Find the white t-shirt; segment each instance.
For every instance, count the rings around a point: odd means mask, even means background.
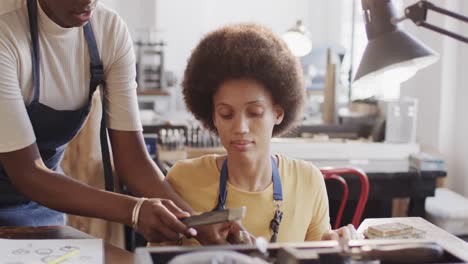
[[[21,149],[34,143],[36,139],[25,107],[32,101],[33,93],[31,46],[26,1],[22,0],[23,4],[11,11],[0,15],[0,152],[7,152]],[[87,103],[89,92],[90,71],[89,67],[90,63],[88,49],[82,28],[63,28],[54,23],[39,6],[38,13],[40,68],[40,95],[39,102],[58,110],[75,110]],[[121,19],[118,14],[99,3],[94,11],[91,21],[101,59],[104,66],[105,79],[107,84],[105,98],[107,105],[106,113],[108,118],[107,126],[111,129],[129,131],[141,131],[142,127],[139,115],[136,91],[135,55],[133,50],[132,41],[125,23]]]

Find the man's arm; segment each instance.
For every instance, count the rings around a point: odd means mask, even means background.
[[[27,147],[14,151],[4,153],[0,153],[0,162],[5,169],[14,186],[22,193],[30,199],[54,209],[63,212],[87,216],[102,218],[131,225],[131,211],[137,199],[95,189],[78,181],[48,169],[43,162],[41,158],[36,144],[35,143]]]
[[[138,199],[127,196],[93,188],[87,185],[61,174],[55,172],[47,168],[41,159],[36,143],[25,148],[9,152],[0,153],[0,162],[4,168],[13,184],[22,194],[39,203],[56,210],[68,213],[99,218],[117,222],[132,226],[132,211]],[[154,241],[177,240],[179,232],[191,236],[195,235],[194,231],[186,228],[177,218],[189,215],[183,212],[170,201],[161,199],[150,199],[143,203],[138,229],[148,241]]]

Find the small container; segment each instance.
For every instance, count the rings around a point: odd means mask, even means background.
[[[406,97],[396,101],[389,101],[384,103],[385,105],[382,109],[385,113],[386,119],[385,138],[385,142],[390,143],[412,143],[416,141],[416,128],[417,116],[418,102],[416,98]]]

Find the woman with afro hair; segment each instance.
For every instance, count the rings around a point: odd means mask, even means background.
[[[238,24],[224,27],[214,31],[205,36],[193,51],[184,74],[183,87],[184,100],[188,109],[205,127],[218,135],[227,153],[226,155],[209,155],[177,162],[168,173],[166,179],[180,196],[196,211],[204,212],[226,208],[246,207],[247,211],[242,223],[252,237],[264,237],[272,242],[293,242],[337,238],[341,236],[350,236],[350,226],[334,231],[330,230],[328,200],[323,177],[319,169],[309,162],[289,158],[280,154],[270,152],[271,137],[283,134],[292,128],[301,119],[305,96],[302,73],[299,63],[283,41],[267,28],[253,24]]]

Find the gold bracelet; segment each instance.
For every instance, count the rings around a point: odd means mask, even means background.
[[[136,230],[138,226],[139,214],[139,213],[144,201],[148,199],[143,197],[141,198],[139,198],[139,199],[136,203],[133,209],[132,214],[132,228]]]

